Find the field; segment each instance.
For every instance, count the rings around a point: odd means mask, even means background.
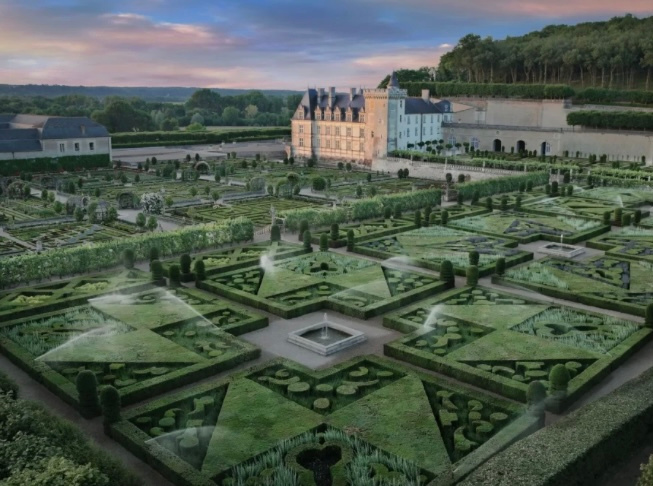
[[[383,313],[443,289],[444,283],[431,276],[404,270],[351,256],[328,252],[318,252],[270,262],[262,266],[255,265],[232,271],[227,271],[200,283],[199,287],[231,299],[287,318],[300,316],[321,309],[330,309],[355,317],[366,318]]]
[[[565,243],[574,243],[588,239],[610,230],[609,226],[603,225],[599,221],[565,216],[549,216],[513,211],[496,211],[491,214],[464,218],[451,222],[449,226],[492,236],[503,237],[514,239],[521,243],[526,243],[539,240],[560,241],[561,234]]]
[[[169,398],[158,400],[128,412],[123,420],[113,426],[112,435],[126,446],[151,460],[161,461],[172,477],[190,479],[203,485],[278,484],[293,486],[316,484],[432,484],[450,484],[453,478],[473,469],[498,447],[503,447],[537,425],[534,417],[524,414],[519,406],[403,368],[379,358],[366,357],[355,359],[332,368],[315,372],[288,361],[279,360],[240,374],[228,382],[220,381],[204,385]],[[334,482],[324,482],[325,475]]]
[[[617,319],[564,307],[538,303],[511,294],[480,287],[453,290],[386,316],[383,325],[405,332],[406,336],[385,347],[385,354],[419,366],[446,374],[465,382],[522,402],[526,401],[526,392],[530,381],[541,380],[547,387],[550,370],[557,364],[565,365],[571,376],[565,400],[567,405],[608,373],[650,337],[651,330],[631,321]]]
[[[429,226],[392,236],[364,242],[355,246],[355,251],[362,254],[384,259],[389,259],[413,264],[438,271],[443,260],[451,261],[457,274],[464,275],[469,262],[469,252],[473,250],[478,251],[480,257],[479,262],[479,274],[484,275],[492,272],[499,257],[505,257],[508,266],[532,259],[532,254],[515,249],[517,242],[512,239],[490,237],[443,226]]]

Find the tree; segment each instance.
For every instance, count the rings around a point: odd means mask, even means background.
[[[194,197],[196,196],[198,192],[197,188],[193,186],[190,190],[190,193],[192,197]]]
[[[420,210],[416,210],[414,214],[414,223],[416,227],[417,228],[421,228],[422,224],[422,217],[421,212]]]
[[[122,99],[115,99],[110,101],[105,105],[104,109],[95,111],[91,114],[91,118],[95,121],[106,127],[109,132],[114,133],[119,132],[142,131],[152,130],[154,125],[149,114],[143,111],[138,110],[127,101]]]
[[[221,98],[220,94],[207,88],[196,90],[186,103],[186,108],[191,110],[194,109],[212,112],[219,112],[222,108]]]
[[[394,218],[396,219],[400,219],[402,216],[402,210],[400,205],[398,203],[394,208]]]
[[[602,224],[605,225],[611,225],[611,213],[610,211],[606,211],[603,213]]]
[[[479,272],[478,267],[475,265],[471,265],[466,268],[467,285],[470,286],[475,286],[478,284]]]
[[[463,205],[464,201],[464,196],[462,192],[458,192],[457,197],[457,204],[460,205],[458,206]]]
[[[191,118],[190,123],[191,121],[191,125],[198,125],[203,128],[204,124],[204,117],[198,113],[195,113]]]
[[[468,253],[469,264],[472,265],[478,266],[479,261],[480,257],[479,252],[475,250],[473,250]]]
[[[155,216],[149,216],[149,217],[147,220],[147,227],[150,231],[154,231],[157,227],[158,226],[158,222]]]
[[[159,259],[159,250],[158,248],[153,246],[154,247],[150,247],[149,252],[149,261],[151,262]]]
[[[392,208],[388,206],[387,205],[384,209],[384,218],[386,219],[390,219],[392,216]]]
[[[440,221],[441,225],[446,226],[448,223],[449,216],[448,211],[449,210],[443,209],[442,208],[440,215]]]
[[[276,242],[281,240],[281,237],[280,228],[277,224],[273,224],[271,227],[271,235],[270,237],[271,241]]]
[[[351,229],[350,228],[347,232],[347,251],[353,251],[355,246],[354,233],[355,232]]]
[[[239,120],[241,115],[238,109],[230,106],[225,108],[222,113],[222,120],[225,125],[236,125]]]
[[[636,209],[634,213],[633,221],[635,226],[639,226],[640,223],[642,218],[642,213],[641,209]]]
[[[478,190],[475,190],[472,195],[471,204],[474,205],[478,204],[480,198],[480,194]]]
[[[320,251],[324,251],[322,252],[328,251],[328,236],[325,232],[320,235],[319,246]]]
[[[126,269],[131,269],[134,267],[134,263],[135,255],[133,250],[131,249],[125,249],[123,252],[123,263]]]
[[[59,201],[55,201],[53,206],[53,210],[54,210],[56,214],[60,214],[63,210],[63,204]]]
[[[440,265],[440,280],[446,283],[449,288],[455,287],[455,281],[454,268],[452,262],[448,260],[443,260]]]
[[[361,198],[363,194],[363,190],[361,185],[357,185],[356,187],[355,194],[357,198]]]
[[[163,278],[163,268],[162,263],[158,260],[153,260],[150,264],[151,273],[152,281],[156,283],[162,282]]]
[[[312,189],[316,191],[322,191],[326,189],[326,181],[324,177],[314,177],[312,180]]]
[[[91,418],[100,414],[100,405],[98,397],[97,382],[95,374],[90,370],[81,370],[76,377],[76,387],[78,394],[79,411],[82,416],[86,418]]]
[[[553,181],[551,184],[551,195],[553,196],[557,196],[559,193],[559,184],[557,181]]]
[[[302,240],[304,249],[308,251],[312,251],[312,244],[311,237],[312,239],[311,233],[309,230],[305,230],[307,231],[304,231]]]
[[[202,281],[206,279],[206,276],[205,263],[202,258],[199,258],[195,261],[194,266],[194,271],[196,282],[198,282]]]
[[[309,228],[309,224],[307,220],[301,220],[300,222],[298,235],[299,241],[302,241],[303,239],[304,232],[308,230]]]
[[[332,223],[331,228],[330,237],[332,241],[336,241],[338,240],[340,235],[339,231],[339,227],[338,223]]]
[[[430,219],[432,211],[432,210],[431,206],[426,206],[424,209],[424,215],[423,226],[428,227],[430,223]]]
[[[41,197],[42,201],[47,202],[48,200],[48,193],[47,189],[43,189],[41,192]]]
[[[499,257],[496,262],[495,270],[498,276],[499,275],[504,275],[506,268],[506,261],[504,257]]]
[[[84,213],[81,207],[76,207],[74,211],[74,215],[75,219],[77,222],[81,222],[82,221],[84,217]]]
[[[219,200],[220,198],[220,194],[217,190],[213,190],[211,193],[211,196],[214,202]]]
[[[146,225],[146,218],[144,214],[142,213],[138,213],[136,217],[136,224],[140,229],[144,229]]]
[[[175,264],[171,264],[168,271],[169,277],[169,283],[171,287],[177,287],[181,285],[180,274],[180,269],[179,265]]]
[[[517,195],[515,199],[515,202],[514,209],[518,211],[518,210],[522,210],[521,209],[522,198],[521,195]]]
[[[485,201],[485,208],[491,211],[493,210],[493,202],[492,197],[488,196]]]
[[[117,220],[118,218],[118,216],[117,209],[113,206],[109,208],[107,217],[107,221],[112,222]]]
[[[531,413],[537,416],[544,417],[545,407],[545,402],[547,395],[546,389],[543,383],[538,380],[530,382],[527,391],[527,402],[529,410]]]
[[[167,208],[170,208],[174,203],[174,201],[172,197],[170,196],[166,196],[165,200],[165,204]]]
[[[110,385],[105,387],[101,390],[100,397],[101,408],[104,418],[105,427],[121,420],[121,402],[120,395],[117,389]]]

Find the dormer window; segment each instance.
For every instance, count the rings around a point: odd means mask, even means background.
[[[340,121],[341,119],[341,115],[339,111],[336,111],[334,115],[334,120],[336,121]]]
[[[365,114],[359,114],[359,120],[361,123],[365,123]]]
[[[301,110],[298,110],[297,117],[298,119],[303,120],[304,118],[304,114],[303,109],[299,109]]]

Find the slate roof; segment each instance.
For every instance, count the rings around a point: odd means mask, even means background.
[[[318,90],[314,89],[308,89],[305,93],[300,104],[305,109],[305,117],[310,113],[312,119],[315,111],[318,107],[324,111],[331,107],[332,110],[339,109],[344,113],[350,107],[356,116],[359,110],[365,107],[365,99],[362,93],[358,92],[352,97],[350,93],[335,93],[329,105],[329,94],[326,90],[323,95],[319,96]]]
[[[421,98],[406,98],[405,112],[407,115],[412,114],[438,114],[443,113],[442,109],[439,104],[428,101]]]
[[[48,139],[86,138],[101,138],[110,136],[105,127],[93,121],[86,117],[52,117],[47,120],[43,126],[41,139]]]
[[[388,83],[387,88],[400,88],[398,80],[398,78],[395,71],[393,71],[391,75],[391,77]]]

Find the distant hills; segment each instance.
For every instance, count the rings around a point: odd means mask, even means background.
[[[146,101],[169,102],[186,102],[198,88],[176,87],[109,87],[101,86],[95,87],[55,85],[18,85],[0,84],[0,96],[40,96],[50,98],[67,95],[76,94],[102,99],[108,96],[137,97]],[[301,93],[300,91],[286,90],[275,90],[225,89],[217,88],[211,90],[225,96],[244,94],[253,91],[259,91],[267,96],[286,96]]]

